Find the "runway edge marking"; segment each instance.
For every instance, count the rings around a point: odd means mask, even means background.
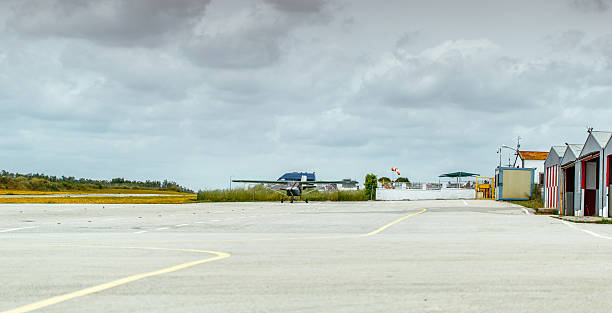
[[[216,255],[215,257],[189,262],[149,272],[134,275],[80,290],[57,296],[5,311],[0,313],[26,313],[80,297],[96,293],[146,278],[165,274],[178,271],[198,265],[222,259],[229,258],[231,254],[223,252],[205,250],[189,249],[168,248],[146,247],[131,247],[109,246],[99,246],[95,245],[89,246],[80,245],[77,247],[105,248],[128,249],[158,250],[192,252],[203,253]],[[74,247],[76,245],[59,245],[62,246],[70,246]]]
[[[589,230],[583,229],[574,225],[569,222],[561,220],[562,223],[569,227],[586,233],[592,236],[603,239],[612,240],[612,237],[607,236],[599,234]]]

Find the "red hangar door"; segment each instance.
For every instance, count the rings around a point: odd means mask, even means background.
[[[585,196],[584,194],[584,216],[593,216],[597,214],[597,192],[599,180],[598,170],[599,166],[598,158],[591,160],[583,163],[584,167],[583,169],[584,173],[583,179]]]

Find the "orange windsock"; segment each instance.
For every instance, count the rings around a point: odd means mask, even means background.
[[[397,172],[398,177],[400,174],[400,172]]]

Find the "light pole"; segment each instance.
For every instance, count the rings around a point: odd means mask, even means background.
[[[506,145],[502,145],[501,148],[505,148],[515,151],[515,152],[518,158],[518,153],[519,153],[517,149],[515,149]],[[515,162],[513,166],[513,168],[516,164],[516,159],[515,157]],[[501,162],[500,163],[501,165]],[[509,165],[510,167],[510,164]]]

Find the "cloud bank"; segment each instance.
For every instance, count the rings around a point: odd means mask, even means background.
[[[408,1],[377,4],[366,1],[124,1],[47,1],[30,0],[0,2],[0,113],[3,117],[0,153],[6,170],[104,178],[119,176],[149,179],[171,178],[194,189],[224,187],[230,177],[270,178],[292,170],[315,170],[321,178],[362,178],[368,172],[386,175],[389,167],[398,167],[413,180],[429,180],[446,171],[462,170],[491,174],[498,161],[495,149],[502,144],[512,144],[520,134],[525,148],[547,151],[551,145],[584,141],[586,126],[609,130],[612,71],[612,33],[608,32],[612,17],[606,1],[576,1],[531,5],[526,1],[495,5],[474,0],[461,6],[449,1],[445,11],[434,5]],[[466,7],[480,7],[477,12]]]

